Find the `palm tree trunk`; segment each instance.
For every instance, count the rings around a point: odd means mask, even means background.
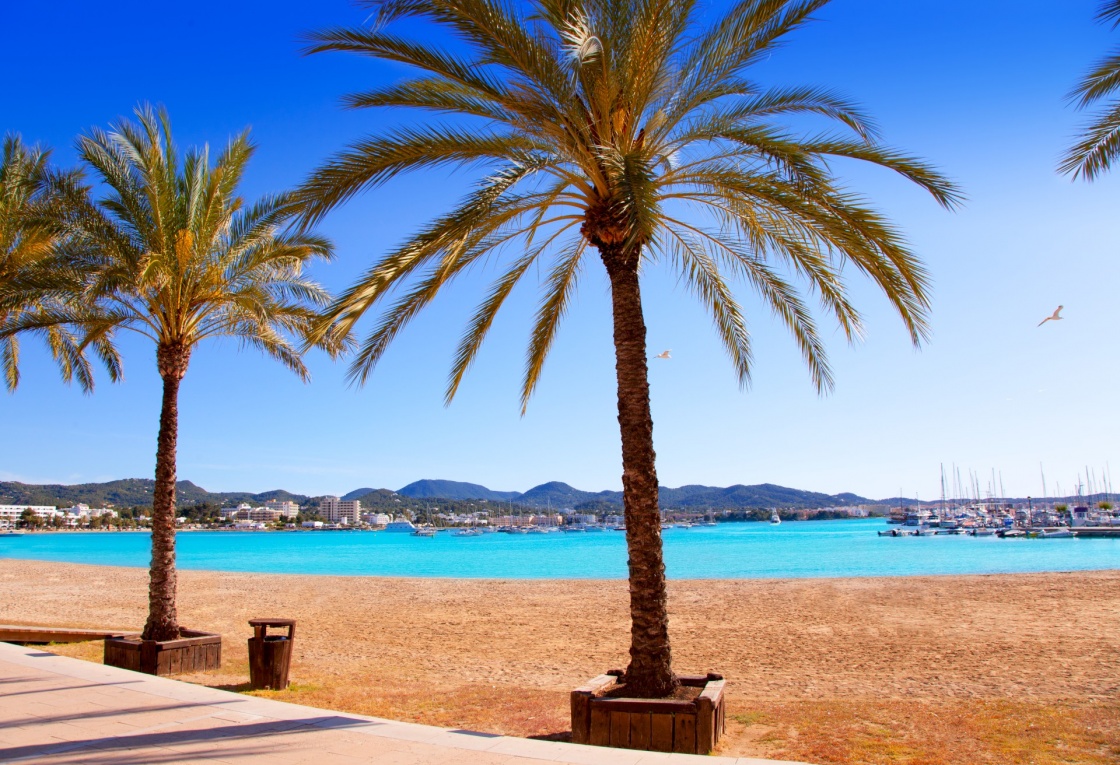
[[[173,640],[180,637],[176,606],[177,578],[175,563],[175,525],[176,461],[178,418],[177,406],[179,386],[189,363],[189,350],[180,344],[164,343],[159,346],[157,353],[158,368],[163,382],[163,393],[157,451],[152,520],[152,555],[150,567],[149,602],[149,613],[142,637],[146,640]]]
[[[659,492],[652,432],[653,428],[649,396],[646,337],[637,268],[640,252],[600,247],[611,283],[619,418],[622,446],[624,507],[628,556],[631,620],[631,660],[625,675],[627,693],[636,697],[655,698],[669,695],[678,685],[672,671],[668,627],[667,594],[660,528]]]

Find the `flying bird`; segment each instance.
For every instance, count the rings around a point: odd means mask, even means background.
[[[671,349],[670,349],[662,352],[663,353],[658,354],[653,357],[655,359],[662,359],[671,360]]]
[[[1060,316],[1060,312],[1062,311],[1064,306],[1059,305],[1052,315],[1042,320],[1038,325],[1039,327],[1043,324],[1049,321],[1053,321],[1062,320],[1063,317]]]

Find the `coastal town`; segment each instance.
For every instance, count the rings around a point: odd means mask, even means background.
[[[441,508],[442,501],[434,500],[419,511],[386,512],[362,506],[362,500],[326,495],[304,504],[274,498],[255,505],[247,502],[220,508],[206,507],[201,514],[189,506],[176,520],[179,530],[284,531],[357,530],[403,532],[426,537],[442,531],[468,536],[490,533],[526,534],[559,532],[568,533],[626,530],[621,512],[585,512],[568,507],[544,511],[484,500],[451,503],[457,509]],[[889,537],[955,535],[1014,537],[1032,535],[1047,537],[1120,536],[1120,513],[1106,494],[1092,499],[1079,497],[1073,501],[1017,502],[994,500],[946,506],[944,502],[893,506],[869,505],[817,508],[761,508],[756,511],[662,509],[662,528],[689,528],[743,520],[768,521],[774,525],[783,521],[884,517],[889,527],[876,533]],[[69,507],[33,505],[0,505],[0,533],[21,530],[102,530],[147,527],[151,521],[144,508],[91,507],[81,502]]]
[[[328,495],[303,505],[289,500],[268,500],[256,505],[244,502],[229,507],[209,508],[202,518],[188,505],[176,519],[179,530],[233,530],[238,531],[301,530],[340,530],[405,531],[423,536],[442,530],[470,533],[526,533],[616,531],[625,530],[623,513],[616,511],[593,513],[565,507],[551,511],[505,505],[483,499],[468,503],[454,502],[459,511],[443,509],[434,500],[420,512],[406,510],[392,514],[364,507],[360,499],[347,500]],[[148,527],[151,520],[145,508],[90,507],[82,502],[69,507],[13,504],[0,506],[0,530],[101,530]],[[730,509],[693,511],[670,509],[662,510],[663,528],[702,526],[737,520],[798,520],[872,517],[886,514],[884,505],[814,508],[764,508],[751,513]]]

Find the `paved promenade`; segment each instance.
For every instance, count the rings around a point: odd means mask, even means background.
[[[748,758],[728,758],[618,750],[450,730],[348,714],[256,698],[53,655],[36,648],[0,643],[0,763],[23,762],[50,765],[176,765],[180,763],[212,763],[342,765],[433,765],[452,762],[467,765],[542,765],[560,763],[595,765],[775,765],[777,761]]]

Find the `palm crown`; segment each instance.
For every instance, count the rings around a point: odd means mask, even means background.
[[[799,295],[796,280],[805,280],[851,340],[861,332],[860,315],[848,300],[840,269],[848,262],[883,288],[916,343],[926,334],[927,273],[884,219],[839,185],[826,164],[831,157],[846,157],[882,165],[916,182],[948,206],[957,198],[951,184],[926,166],[879,145],[872,123],[853,105],[831,92],[816,88],[763,89],[748,78],[749,68],[826,0],[745,0],[707,30],[696,28],[694,1],[675,0],[565,2],[540,0],[528,19],[506,4],[482,0],[383,0],[373,29],[335,29],[317,33],[313,50],[351,51],[411,65],[421,72],[415,79],[346,97],[349,105],[407,107],[482,119],[401,129],[363,141],[333,158],[307,182],[302,193],[311,220],[357,192],[411,168],[485,163],[491,174],[459,205],[375,265],[336,302],[331,315],[346,329],[398,285],[411,282],[362,346],[351,373],[362,382],[402,327],[445,285],[498,247],[517,252],[474,314],[458,348],[446,394],[450,401],[506,297],[521,279],[545,262],[549,279],[533,327],[521,397],[527,403],[579,276],[588,244],[670,263],[708,308],[742,383],[749,381],[751,348],[744,315],[727,279],[745,279],[792,331],[818,388],[829,388],[832,377],[813,313]],[[389,23],[409,16],[433,22],[466,43],[463,53],[450,52],[436,40],[407,40],[386,30]],[[843,133],[801,138],[773,124],[777,118],[807,113],[830,119]]]
[[[85,278],[86,307],[57,312],[48,318],[84,328],[88,340],[110,336],[118,329],[136,331],[162,346],[179,346],[188,354],[199,340],[228,335],[281,361],[304,379],[308,376],[299,354],[300,336],[329,296],[302,272],[308,259],[331,257],[329,242],[315,235],[281,230],[292,214],[285,195],[266,196],[248,207],[236,193],[253,150],[246,133],[231,141],[212,163],[207,149],[189,151],[180,161],[165,111],[137,110],[138,124],[122,122],[110,134],[96,128],[78,140],[79,153],[109,191],[99,203],[80,196],[70,206],[69,232],[63,261],[66,267]]]

